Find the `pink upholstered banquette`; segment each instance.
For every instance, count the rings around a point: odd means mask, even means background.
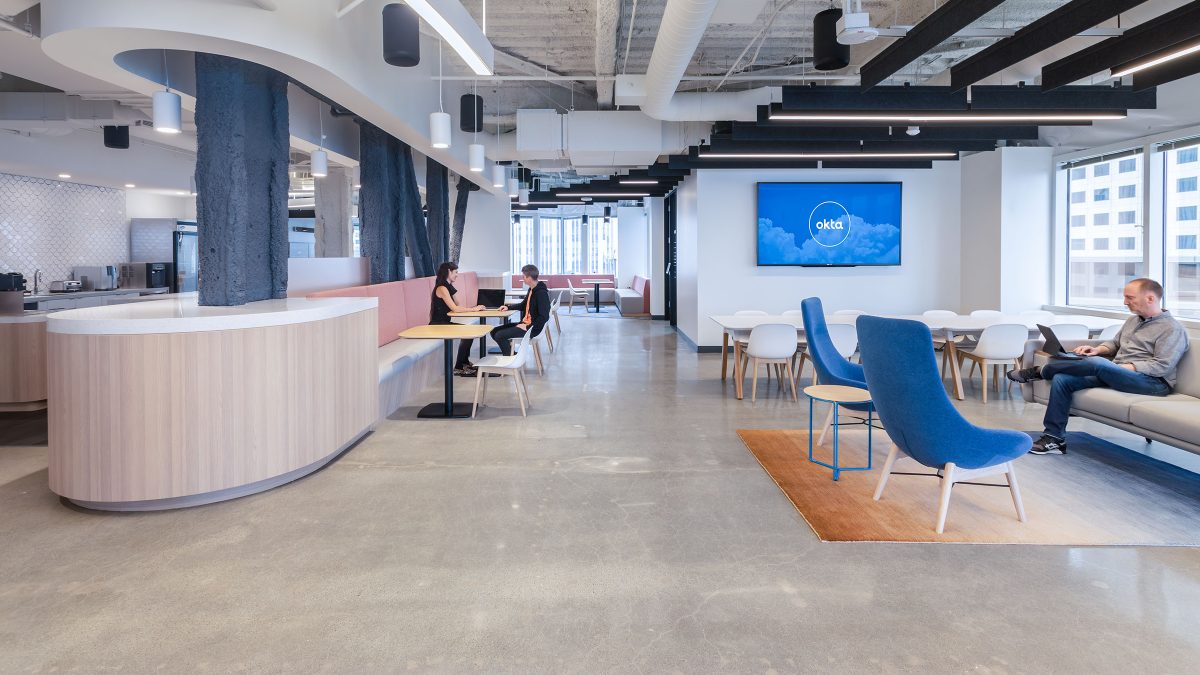
[[[429,324],[431,298],[435,280],[433,276],[402,281],[328,290],[314,293],[307,297],[375,297],[379,299],[378,316],[379,347],[398,339],[399,333],[413,326]],[[455,285],[458,292],[456,302],[461,305],[472,306],[477,305],[478,291],[478,279],[475,272],[461,272]]]

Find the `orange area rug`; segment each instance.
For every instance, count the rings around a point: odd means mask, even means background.
[[[808,461],[808,432],[801,430],[737,430],[738,436],[823,541],[935,542],[1091,546],[1200,546],[1200,476],[1079,432],[1068,435],[1069,455],[1026,456],[1014,462],[1028,521],[1018,522],[1008,488],[965,484],[955,485],[944,534],[937,535],[935,527],[940,480],[935,476],[893,474],[880,501],[872,500],[883,462],[892,446],[885,433],[877,430],[874,435],[874,463],[871,471],[844,472],[834,483],[831,470]],[[866,465],[866,430],[843,428],[839,445],[840,466]],[[929,474],[933,471],[907,458],[897,462],[895,471]],[[814,445],[814,458],[831,463],[831,439],[823,447]],[[1002,474],[976,482],[1004,485]]]

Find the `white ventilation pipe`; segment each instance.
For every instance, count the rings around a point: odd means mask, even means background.
[[[670,121],[711,121],[724,120],[753,121],[757,119],[757,106],[771,103],[770,88],[736,92],[702,93],[675,93],[696,50],[719,0],[668,0],[644,81],[645,97],[641,104],[641,110],[650,117]]]

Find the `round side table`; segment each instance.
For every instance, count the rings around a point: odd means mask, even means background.
[[[803,392],[809,399],[809,461],[832,469],[834,482],[838,480],[841,472],[867,470],[872,469],[872,453],[873,407],[869,407],[867,411],[868,415],[866,423],[868,427],[868,461],[866,466],[854,467],[841,467],[838,462],[839,444],[839,430],[838,412],[839,406],[845,404],[862,404],[871,402],[871,394],[865,389],[839,385],[813,385],[805,388]],[[813,404],[815,400],[832,404],[833,449],[833,460],[832,465],[813,458]]]

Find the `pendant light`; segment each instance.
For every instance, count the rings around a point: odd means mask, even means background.
[[[519,191],[520,187],[519,182],[516,178],[509,178],[507,182],[507,193],[510,198],[515,198],[519,196]]]
[[[177,134],[181,132],[181,97],[177,94],[170,91],[170,82],[165,50],[162,50],[162,59],[165,90],[154,92],[152,96],[152,113],[154,129],[158,132],[168,134]]]
[[[518,201],[520,205],[528,205],[530,196],[530,188],[520,188],[518,192]]]
[[[478,134],[481,124],[482,99],[479,98],[477,92],[477,81],[475,81],[474,88],[475,88],[474,101],[471,111],[472,117],[473,143],[468,146],[469,170],[473,172],[483,172],[485,167],[486,157],[485,147],[478,143]]]
[[[492,183],[494,188],[501,189],[505,188],[507,172],[505,165],[497,164],[493,166],[493,176]]]
[[[431,146],[436,149],[445,149],[451,147],[451,118],[449,114],[444,112],[442,102],[442,44],[439,40],[438,98],[439,106],[439,111],[430,114],[430,132]]]
[[[468,145],[469,157],[469,169],[473,172],[484,172],[486,159],[485,154],[485,147],[481,144],[476,143]]]
[[[842,9],[832,7],[815,14],[813,21],[813,67],[819,71],[839,70],[848,66],[850,57],[850,45],[840,43],[837,38],[838,34],[837,25],[838,20],[842,18],[843,13]]]
[[[323,130],[323,113],[319,99],[318,101],[318,113],[320,140],[318,149],[313,151],[310,155],[310,174],[315,178],[322,178],[328,176],[328,156],[326,152],[323,148],[323,143],[325,136]]]

